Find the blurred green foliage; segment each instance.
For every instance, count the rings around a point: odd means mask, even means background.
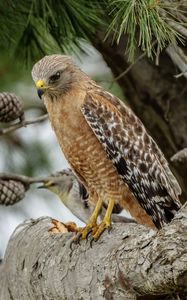
[[[10,55],[20,60],[22,64],[35,61],[47,54],[58,52],[69,53],[80,49],[84,50],[82,46],[82,40],[92,41],[98,29],[102,29],[104,32],[112,34],[114,38],[114,42],[118,43],[123,33],[127,33],[128,37],[128,47],[127,51],[130,59],[133,59],[136,47],[140,47],[149,57],[156,52],[152,44],[155,40],[157,44],[156,50],[157,56],[164,47],[170,43],[175,44],[179,39],[181,42],[181,35],[176,28],[182,21],[176,15],[180,1],[175,0],[171,2],[160,0],[94,0],[39,0],[1,0],[0,5],[0,18],[1,22],[0,31],[0,50],[7,52],[7,48]],[[171,25],[172,21],[176,25],[175,28]]]
[[[37,60],[47,54],[58,52],[63,52],[68,53],[74,50],[81,48],[81,39],[89,40],[91,34],[95,32],[96,25],[102,23],[98,13],[98,2],[89,0],[70,0],[66,1],[54,0],[40,0],[42,1],[35,0],[4,1],[2,0],[0,4],[0,18],[2,25],[0,28],[0,46],[2,50],[7,51],[9,48],[9,53],[24,63]]]
[[[31,79],[31,77],[26,68],[20,68],[20,63],[16,62],[18,61],[16,60],[11,57],[9,52],[7,50],[7,53],[3,52],[4,53],[0,53],[0,91],[6,90],[9,89],[9,92],[13,92],[18,82],[23,80],[24,83],[29,82],[29,79]]]

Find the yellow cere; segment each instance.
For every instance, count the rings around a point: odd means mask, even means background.
[[[36,84],[36,85],[38,89],[42,89],[45,88],[45,82],[42,80],[38,80]]]

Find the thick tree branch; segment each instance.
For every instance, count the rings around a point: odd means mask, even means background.
[[[46,217],[35,220],[29,220],[19,226],[12,235],[7,248],[4,260],[0,269],[0,299],[7,300],[18,299],[22,300],[35,299],[99,299],[139,299],[146,295],[160,295],[158,299],[163,299],[161,295],[176,293],[182,291],[187,293],[187,206],[186,204],[176,216],[172,223],[157,232],[140,225],[132,224],[115,224],[110,234],[105,232],[98,242],[93,244],[92,249],[89,241],[81,241],[79,245],[73,245],[73,249],[70,248],[72,233],[62,234],[55,234],[48,231],[52,226],[50,218]]]

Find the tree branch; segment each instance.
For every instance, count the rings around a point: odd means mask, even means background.
[[[34,124],[37,123],[44,121],[48,118],[48,114],[44,114],[46,115],[43,115],[34,119],[30,120],[24,120],[18,123],[12,125],[6,128],[0,129],[0,135],[3,135],[11,132],[20,128],[25,127],[28,125]]]
[[[187,203],[178,213],[172,223],[157,232],[140,225],[132,224],[115,224],[110,234],[105,232],[98,242],[94,242],[91,249],[89,241],[81,241],[79,245],[73,245],[73,249],[70,248],[72,233],[60,234],[55,234],[47,231],[52,227],[51,218],[45,217],[35,220],[29,220],[18,226],[10,239],[0,271],[0,299],[6,300],[21,299],[19,300],[40,299],[109,299],[139,299],[146,295],[166,295],[182,291],[187,293]],[[164,299],[161,296],[157,299]]]
[[[176,154],[171,157],[171,161],[178,163],[187,163],[187,148],[185,148],[181,150],[176,153]]]
[[[0,179],[9,180],[11,179],[12,180],[20,181],[21,182],[28,185],[34,183],[39,183],[44,182],[53,178],[52,176],[38,177],[31,177],[23,175],[11,173],[3,172],[1,173],[0,171]]]

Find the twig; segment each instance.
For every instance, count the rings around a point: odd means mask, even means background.
[[[130,65],[129,66],[129,67],[116,77],[113,79],[116,81],[118,80],[129,72],[135,64],[146,56],[147,54],[148,53],[144,52],[139,56],[138,56],[136,60]],[[152,44],[151,47],[152,45],[152,47],[156,45],[157,41],[156,39]]]
[[[97,82],[104,82],[111,83],[111,85],[109,89],[110,89],[114,82],[115,82],[127,74],[132,68],[136,63],[146,56],[146,53],[145,52],[143,53],[131,64],[121,73],[119,75],[115,77],[111,80],[97,80]]]
[[[164,18],[169,25],[182,37],[187,38],[187,28],[185,23],[183,21],[184,25],[184,26],[179,23],[179,17],[178,10],[175,10],[177,13],[174,13],[174,10],[172,10],[171,9],[171,1],[164,0],[166,1],[164,1],[168,6],[168,10],[160,8],[159,7],[159,12],[162,18]],[[172,18],[167,16],[171,14],[168,12],[172,12],[171,13]],[[177,21],[174,20],[176,19]],[[181,16],[180,17],[181,19]]]
[[[146,53],[145,52],[143,53],[131,64],[121,73],[116,77],[112,80],[114,81],[117,81],[118,80],[128,73],[136,63],[146,56]]]
[[[30,120],[26,121],[28,120],[22,121],[20,122],[12,125],[7,128],[0,129],[0,135],[3,135],[11,132],[20,128],[25,127],[28,125],[29,125],[41,122],[47,119],[48,118],[48,114],[44,114],[46,115],[43,115],[34,119]]]
[[[176,75],[174,75],[175,78],[179,78],[186,75],[187,71],[187,67],[184,71]]]
[[[144,52],[139,56],[138,56],[136,60],[132,63],[121,73],[117,76],[112,79],[113,80],[103,81],[103,80],[100,82],[106,82],[113,83],[118,80],[122,78],[125,75],[132,69],[134,65],[146,56],[147,54],[148,53]],[[156,39],[152,44],[152,47],[155,46],[156,42],[157,43]]]
[[[166,49],[167,54],[168,54],[173,62],[181,71],[179,74],[174,75],[175,78],[179,78],[179,77],[183,76],[187,78],[187,57],[181,48],[177,46],[171,45],[169,45]]]
[[[168,24],[175,30],[180,34],[186,38],[187,38],[187,28],[179,24],[173,20],[168,20]]]
[[[26,184],[39,183],[44,182],[50,179],[52,177],[36,177],[34,178],[23,175],[14,174],[10,173],[6,173],[2,172],[4,173],[0,173],[0,179],[9,179],[19,181]]]
[[[182,163],[187,162],[187,148],[185,148],[179,151],[174,155],[171,157],[171,161],[176,162]]]

